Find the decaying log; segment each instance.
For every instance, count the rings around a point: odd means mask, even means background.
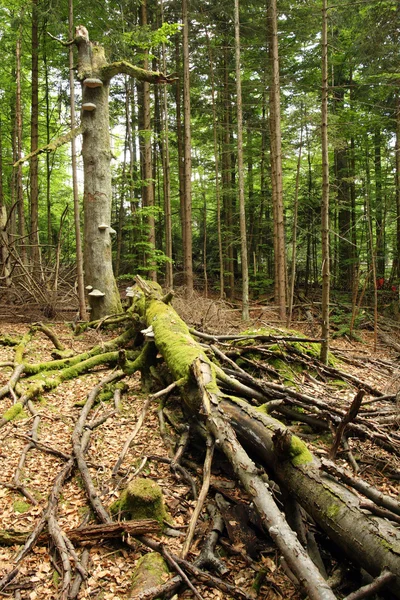
[[[142,314],[148,327],[152,328],[155,343],[175,380],[185,379],[185,384],[181,388],[186,410],[204,422],[231,463],[237,475],[252,499],[266,526],[289,566],[306,590],[311,599],[335,598],[329,587],[309,559],[272,499],[267,484],[261,479],[258,469],[243,449],[242,444],[260,462],[271,470],[279,483],[289,491],[327,534],[348,556],[374,576],[379,575],[386,567],[395,575],[392,585],[393,591],[400,599],[400,532],[389,523],[374,516],[366,515],[360,508],[360,502],[357,496],[324,473],[319,462],[296,436],[287,436],[285,426],[255,407],[240,399],[228,396],[222,392],[217,383],[217,369],[209,359],[201,345],[194,340],[185,324],[171,307],[163,304],[156,292],[139,279],[139,284],[147,298]],[[277,435],[286,437],[286,447],[279,454],[275,446]]]

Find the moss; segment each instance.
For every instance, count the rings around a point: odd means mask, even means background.
[[[29,511],[31,507],[28,503],[22,500],[18,500],[13,503],[13,510],[18,513],[25,513]]]
[[[329,505],[326,512],[328,518],[332,519],[336,518],[340,510],[340,506],[338,504],[334,503],[333,503]]]
[[[312,462],[313,458],[305,443],[301,439],[294,435],[293,434],[291,438],[290,455],[292,464],[296,467],[305,464]]]
[[[21,413],[23,409],[23,405],[19,402],[12,406],[2,415],[2,419],[6,421],[11,421],[15,419]]]
[[[152,519],[157,520],[161,525],[166,520],[171,520],[165,508],[161,488],[157,483],[149,479],[142,478],[138,478],[133,481],[122,491],[118,500],[111,504],[110,511],[112,515],[119,518],[140,520],[143,519]]]
[[[188,380],[190,375],[190,367],[197,358],[201,358],[206,363],[211,364],[205,353],[201,347],[192,337],[187,326],[184,322],[176,313],[174,309],[158,300],[150,300],[146,313],[147,325],[152,325],[155,337],[155,341],[159,350],[163,356],[175,380],[183,379]]]
[[[150,588],[156,587],[164,583],[168,577],[169,571],[168,567],[163,557],[158,552],[151,552],[141,557],[138,561],[132,575],[132,587],[129,594],[130,598],[136,597],[141,593]]]

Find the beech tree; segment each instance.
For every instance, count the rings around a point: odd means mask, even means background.
[[[124,61],[107,63],[103,46],[90,42],[88,32],[84,26],[77,26],[74,40],[78,50],[78,78],[82,83],[82,112],[81,129],[83,133],[82,152],[84,168],[84,258],[85,282],[89,292],[88,296],[91,308],[91,317],[95,319],[121,312],[121,302],[114,276],[112,264],[111,239],[113,232],[111,225],[111,172],[110,165],[111,159],[108,98],[110,79],[119,74],[127,74],[141,81],[152,83],[167,82],[169,78],[159,73],[145,70]]]

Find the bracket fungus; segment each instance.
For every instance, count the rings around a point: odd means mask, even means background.
[[[110,227],[106,224],[104,223],[100,223],[102,224],[98,225],[98,229],[101,231],[103,231],[109,228]]]
[[[93,298],[100,298],[105,296],[105,293],[97,289],[93,289],[88,295],[92,297]]]
[[[103,86],[103,82],[100,79],[96,78],[86,78],[83,82],[83,84],[85,87],[92,88],[102,87]]]
[[[87,103],[82,104],[82,110],[90,112],[95,110],[96,109],[96,105],[94,103],[90,102],[85,102]]]

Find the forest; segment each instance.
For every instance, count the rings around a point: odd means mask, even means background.
[[[19,599],[232,598],[388,599],[400,598],[400,419],[399,414],[400,294],[400,6],[397,0],[359,0],[329,4],[324,0],[221,0],[217,6],[207,0],[85,0],[0,0],[0,387],[1,468],[0,487],[0,596]]]

